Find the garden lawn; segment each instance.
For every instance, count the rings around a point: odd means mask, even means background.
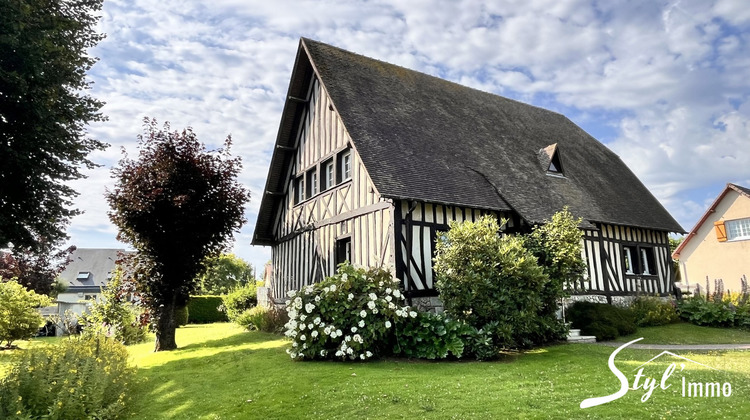
[[[619,337],[614,341],[627,342],[641,337],[645,338],[638,344],[750,344],[750,331],[733,328],[723,328],[699,326],[688,323],[678,323],[655,327],[639,327],[635,334]]]
[[[640,402],[643,390],[631,391],[617,401],[586,409],[578,408],[583,399],[612,394],[620,388],[619,381],[607,367],[607,360],[614,349],[592,344],[564,344],[518,354],[508,354],[498,362],[444,362],[385,360],[362,363],[323,362],[294,362],[285,352],[289,342],[280,336],[241,330],[229,324],[188,325],[177,330],[178,351],[153,353],[153,343],[131,346],[132,362],[138,366],[142,380],[130,418],[137,419],[360,418],[613,418],[745,418],[750,408],[750,352],[677,353],[718,370],[713,370],[688,362],[684,371],[673,374],[667,390],[656,389],[646,403]],[[727,398],[682,398],[680,392],[682,375],[690,382],[730,382],[733,396]],[[617,366],[632,381],[635,368],[657,355],[659,351],[625,349],[617,356]],[[644,374],[659,379],[669,363],[686,361],[665,355],[645,366]]]

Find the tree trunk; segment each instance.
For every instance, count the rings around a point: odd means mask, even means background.
[[[156,325],[156,333],[155,352],[177,349],[175,338],[176,325],[174,313],[175,307],[175,297],[172,297],[172,299],[165,303],[161,308],[158,321]]]

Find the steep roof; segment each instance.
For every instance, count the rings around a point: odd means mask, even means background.
[[[697,233],[697,232],[712,213],[714,213],[716,208],[730,191],[734,191],[741,195],[750,199],[750,189],[728,182],[726,186],[703,215],[672,254],[673,258],[678,259],[682,251],[687,244]]]
[[[77,248],[70,256],[71,261],[65,269],[59,276],[63,284],[67,286],[69,292],[90,292],[97,291],[108,283],[109,279],[109,273],[114,270],[116,261],[120,258],[120,253],[128,253],[123,249],[107,249]],[[87,273],[87,276],[80,273]]]
[[[589,135],[563,115],[360,55],[318,42],[302,38],[289,91],[290,97],[306,83],[297,77],[310,77],[310,68],[317,75],[334,105],[377,189],[385,197],[419,200],[501,210],[514,210],[529,223],[541,223],[565,205],[585,220],[679,232],[684,231],[615,153]],[[553,144],[563,167],[564,177],[548,175],[543,159],[544,150]],[[268,236],[271,216],[274,201],[264,198],[256,230],[256,244],[260,228],[261,236]],[[285,145],[281,134],[295,119],[299,106],[287,101],[276,145]],[[268,189],[271,179],[285,157],[275,152],[266,191],[279,193],[284,188]]]

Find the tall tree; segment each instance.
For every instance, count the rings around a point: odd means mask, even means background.
[[[140,273],[134,278],[155,319],[156,340],[155,351],[176,349],[174,308],[186,305],[190,293],[195,290],[197,277],[204,269],[204,261],[209,257],[218,255],[244,223],[244,206],[250,197],[249,193],[236,179],[241,168],[240,160],[230,156],[231,137],[227,137],[223,149],[209,153],[190,127],[181,132],[171,131],[168,122],[159,130],[156,120],[144,119],[144,135],[139,136],[139,157],[134,160],[125,155],[113,170],[116,186],[105,194],[111,208],[109,219],[119,228],[118,239],[131,244],[137,251]]]
[[[37,249],[41,242],[57,242],[65,237],[65,227],[79,211],[71,208],[76,192],[65,183],[82,177],[81,167],[91,168],[96,165],[86,157],[91,151],[104,149],[107,145],[86,135],[85,125],[106,119],[99,111],[103,103],[84,93],[91,87],[85,75],[97,59],[87,54],[87,50],[97,44],[105,36],[94,31],[103,0],[3,0],[0,4],[0,249],[11,243],[16,247]]]
[[[34,251],[15,248],[12,253],[6,253],[0,252],[0,277],[8,280],[13,279],[30,290],[38,294],[50,295],[53,291],[55,281],[57,277],[71,261],[70,256],[77,247],[73,246],[63,250],[55,249],[50,243],[41,243],[39,249]]]
[[[198,293],[203,294],[213,294],[217,295],[229,293],[233,289],[253,280],[254,276],[252,268],[247,262],[233,254],[221,254],[220,256],[209,258],[206,262],[206,271],[200,275],[198,281]]]

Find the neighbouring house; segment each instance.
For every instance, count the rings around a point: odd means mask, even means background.
[[[683,288],[692,291],[699,285],[705,292],[707,278],[709,287],[713,291],[717,280],[721,280],[725,290],[737,292],[741,291],[741,279],[750,277],[750,189],[729,182],[702,217],[672,254],[673,258],[679,260]]]
[[[59,294],[56,301],[58,305],[58,313],[62,315],[69,310],[77,316],[82,314],[87,308],[89,303],[98,300],[103,287],[107,285],[115,269],[117,260],[128,252],[123,249],[111,249],[77,248],[69,257],[71,261],[58,277],[58,281],[66,287],[65,291]]]
[[[346,260],[360,266],[383,266],[392,269],[413,305],[439,306],[432,263],[436,233],[447,230],[449,221],[473,220],[487,213],[506,219],[505,232],[526,232],[567,205],[575,216],[583,217],[584,244],[583,253],[589,268],[574,292],[607,302],[639,292],[666,295],[673,291],[673,274],[668,241],[669,232],[685,232],[618,156],[563,115],[303,38],[298,48],[252,243],[272,247],[271,298],[282,303],[288,290],[297,289],[334,273],[336,265]]]

